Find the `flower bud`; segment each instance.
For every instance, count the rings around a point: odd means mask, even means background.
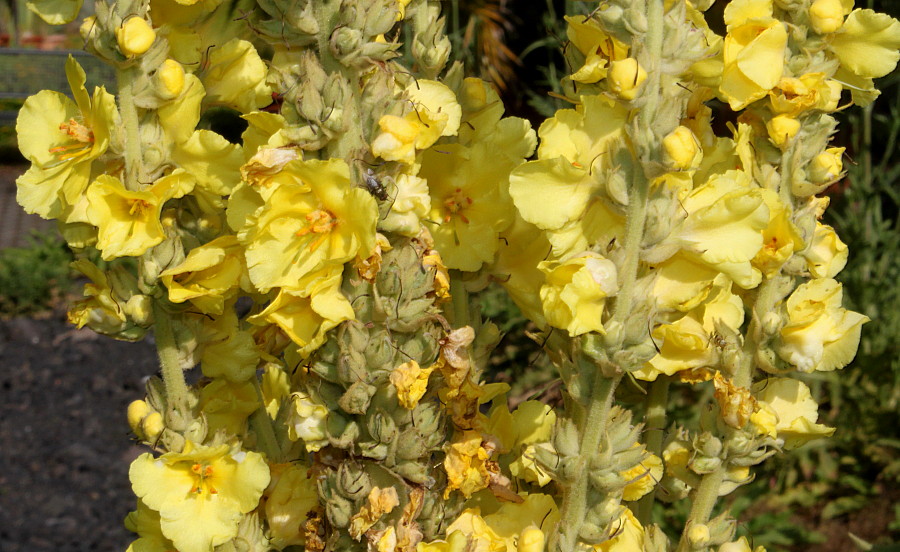
[[[144,436],[141,426],[143,419],[153,412],[152,408],[143,400],[135,400],[128,405],[127,410],[127,418],[129,425],[132,430],[138,437],[143,438]]]
[[[844,15],[841,0],[815,0],[811,5],[809,9],[809,18],[810,24],[815,31],[820,34],[828,34],[833,33],[842,27],[844,19]]]
[[[817,183],[830,183],[836,180],[842,172],[842,156],[845,148],[828,148],[823,152],[814,157],[807,169],[807,175],[810,180]]]
[[[165,99],[172,99],[180,95],[184,87],[185,81],[185,72],[181,64],[174,60],[170,59],[166,59],[159,68],[155,76],[156,80],[156,88],[159,95]]]
[[[84,41],[86,42],[95,36],[96,30],[96,16],[87,16],[82,22],[79,28],[79,33]]]
[[[147,441],[153,443],[165,428],[165,426],[162,415],[158,412],[154,411],[145,417],[141,423],[141,428]]]
[[[792,138],[799,132],[801,126],[799,121],[787,115],[779,115],[772,118],[766,125],[770,139],[778,147],[784,149]]]
[[[132,17],[124,22],[115,32],[118,44],[121,52],[128,57],[132,57],[140,55],[146,52],[152,45],[156,38],[156,33],[150,24],[145,20],[139,17]]]
[[[710,531],[708,526],[704,524],[692,524],[687,531],[687,538],[691,545],[698,548],[709,542],[710,536]]]
[[[531,526],[525,529],[521,533],[518,542],[518,546],[517,550],[520,552],[544,552],[545,540],[543,532],[539,528]]]
[[[631,100],[635,98],[641,85],[647,78],[647,73],[639,64],[637,60],[633,58],[627,58],[617,61],[613,61],[610,65],[608,76],[610,90],[615,93],[621,98],[625,100]]]
[[[689,128],[683,126],[679,126],[663,139],[664,159],[667,165],[676,170],[687,170],[695,167],[699,164],[702,154],[698,141]]]

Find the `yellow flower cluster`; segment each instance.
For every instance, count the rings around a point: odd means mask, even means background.
[[[118,72],[117,97],[99,86],[89,95],[84,71],[72,57],[65,66],[72,97],[46,90],[26,100],[17,122],[20,148],[32,167],[18,179],[17,198],[26,211],[57,221],[89,282],[69,321],[124,340],[155,332],[162,372],[127,410],[131,430],[152,450],[135,459],[129,475],[139,503],[125,524],[139,536],[129,550],[375,550],[379,552],[562,551],[660,552],[672,548],[651,516],[655,496],[694,501],[678,550],[751,550],[727,516],[709,519],[715,500],[752,479],[751,468],[773,454],[834,432],[818,422],[818,406],[798,374],[841,369],[853,359],[866,316],[843,309],[841,285],[834,279],[847,261],[847,246],[820,219],[829,201],[817,195],[843,176],[843,149],[829,145],[842,100],[865,106],[878,95],[872,80],[892,72],[900,56],[900,22],[845,1],[732,0],[725,8],[721,37],[706,22],[707,0],[609,0],[585,16],[569,17],[565,98],[571,103],[533,130],[528,120],[508,116],[494,87],[447,64],[450,46],[437,3],[422,0],[266,1],[235,21],[229,2],[97,0],[96,13],[80,27],[87,49]],[[541,334],[563,382],[563,407],[526,399],[510,409],[507,384],[483,382],[483,371],[501,335],[468,298],[491,282],[501,285]],[[665,439],[666,394],[673,383],[709,389],[715,399],[697,427],[677,428]],[[213,106],[239,117],[246,127],[239,139],[207,129],[202,117]],[[615,401],[623,379],[649,392],[643,421]],[[51,24],[73,20],[77,2],[35,1],[28,6]],[[733,122],[713,126],[713,98]],[[189,386],[184,373],[199,365],[204,377]]]

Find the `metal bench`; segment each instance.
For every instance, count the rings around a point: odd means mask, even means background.
[[[83,51],[75,50],[45,50],[0,48],[0,99],[24,99],[44,89],[59,91],[71,97],[71,93],[65,74],[65,62],[70,54],[75,57],[85,70],[87,81],[86,85],[89,92],[93,90],[94,86],[105,85],[107,89],[114,93],[115,83],[115,75],[114,70],[95,57]],[[17,110],[0,109],[0,126],[15,124]]]

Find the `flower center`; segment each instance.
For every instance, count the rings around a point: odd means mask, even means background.
[[[59,161],[65,161],[79,157],[90,151],[91,147],[94,142],[94,138],[92,130],[86,126],[78,122],[74,118],[70,118],[68,122],[59,124],[59,129],[63,131],[70,137],[75,140],[75,143],[69,145],[56,147],[50,149],[50,153],[57,153]]]
[[[330,232],[337,226],[339,221],[333,214],[326,210],[318,209],[307,214],[305,217],[308,223],[307,226],[297,231],[296,236],[301,237],[310,234],[320,234],[320,237],[316,238],[310,245],[310,251],[315,251],[325,240]]]
[[[454,215],[457,215],[461,221],[467,224],[470,222],[463,212],[465,208],[473,204],[473,200],[464,194],[461,188],[457,188],[449,197],[445,198],[443,204],[447,210],[447,213],[444,218],[445,223],[450,221]]]
[[[210,480],[213,474],[213,470],[212,467],[205,463],[196,463],[192,465],[191,470],[194,475],[194,484],[190,490],[190,493],[200,495],[205,491],[211,495],[217,494],[217,490],[213,486]]]
[[[145,200],[139,199],[131,199],[127,201],[130,203],[129,214],[136,217],[143,217],[147,212],[151,210],[151,204]]]

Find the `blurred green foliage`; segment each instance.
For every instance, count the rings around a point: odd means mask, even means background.
[[[9,316],[32,314],[50,309],[71,287],[71,270],[69,266],[73,255],[55,231],[51,233],[34,232],[27,238],[28,246],[20,248],[7,248],[0,251],[0,315]]]

